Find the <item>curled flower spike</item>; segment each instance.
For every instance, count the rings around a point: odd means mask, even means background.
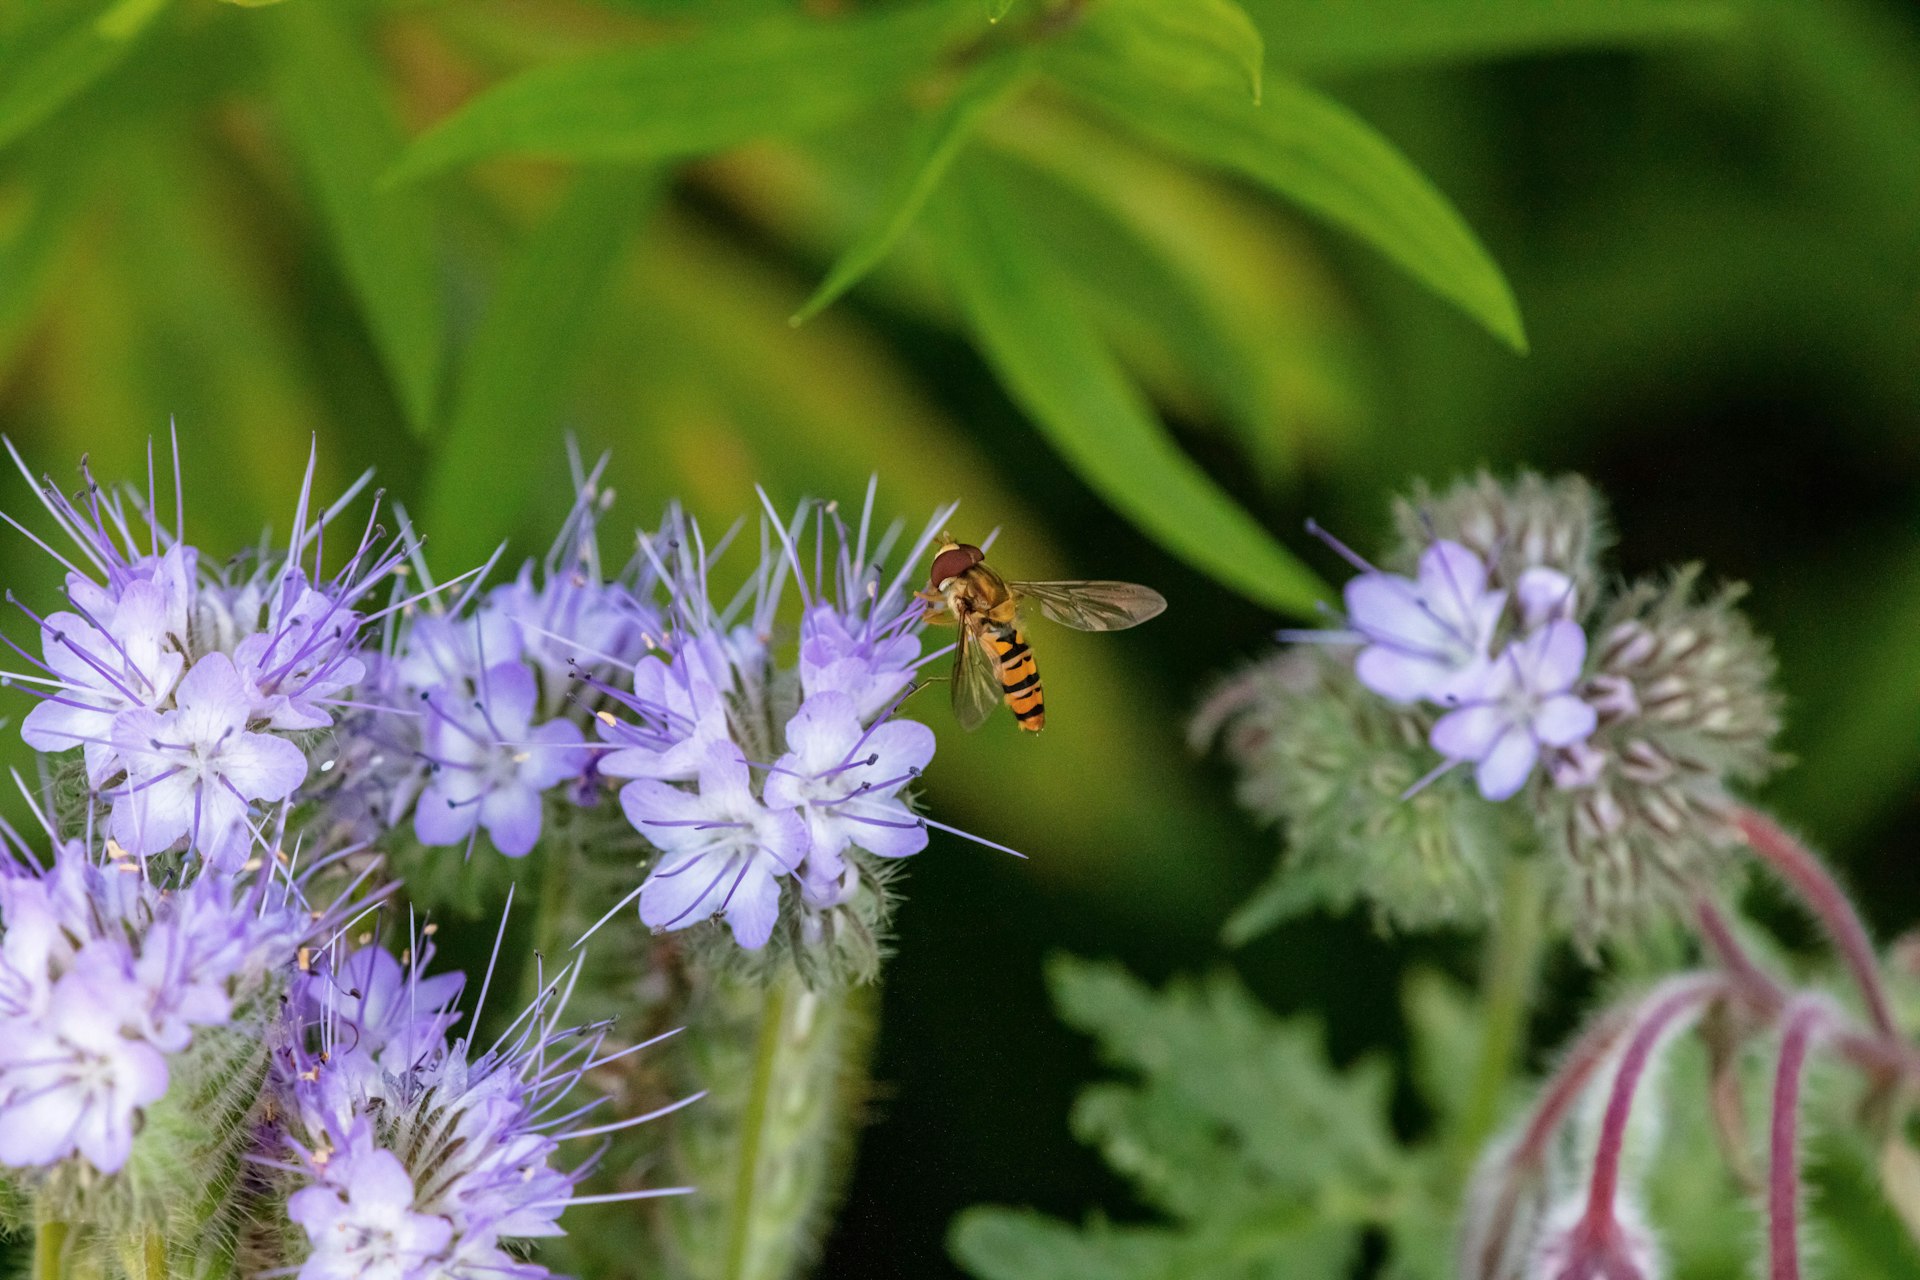
[[[1737,590],[1702,596],[1696,571],[1616,589],[1602,577],[1596,554],[1607,539],[1595,496],[1582,481],[1523,475],[1506,482],[1483,476],[1400,505],[1401,544],[1380,568],[1310,524],[1358,572],[1345,586],[1346,617],[1333,629],[1282,632],[1282,639],[1314,642],[1268,660],[1212,697],[1195,724],[1200,738],[1221,737],[1243,768],[1243,801],[1287,830],[1297,873],[1256,899],[1230,929],[1239,937],[1286,909],[1370,899],[1385,916],[1407,923],[1483,918],[1504,859],[1530,853],[1513,839],[1528,827],[1551,858],[1561,917],[1589,953],[1601,935],[1685,905],[1736,847],[1733,788],[1758,781],[1771,766],[1777,707],[1770,653],[1734,608]],[[1473,765],[1471,791],[1447,775],[1462,764]],[[1511,806],[1497,817],[1478,805]]]

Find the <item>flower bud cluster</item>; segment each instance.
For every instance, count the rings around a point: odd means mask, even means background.
[[[1401,544],[1382,569],[1328,538],[1359,572],[1346,584],[1341,628],[1289,635],[1314,647],[1277,656],[1227,686],[1202,716],[1200,734],[1222,734],[1244,770],[1241,791],[1259,812],[1286,825],[1309,895],[1336,906],[1362,893],[1402,922],[1473,915],[1472,886],[1486,886],[1490,860],[1543,848],[1554,852],[1564,916],[1587,939],[1669,901],[1713,871],[1734,836],[1725,821],[1730,786],[1758,781],[1770,768],[1778,714],[1770,652],[1734,607],[1739,592],[1702,593],[1694,569],[1664,581],[1608,590],[1595,559],[1607,539],[1596,499],[1584,482],[1525,476],[1505,485],[1484,475],[1400,506]]]

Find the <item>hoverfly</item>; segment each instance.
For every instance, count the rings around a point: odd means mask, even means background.
[[[1157,616],[1167,607],[1164,597],[1143,585],[1113,581],[1009,582],[985,563],[981,548],[959,543],[946,532],[932,563],[928,588],[918,596],[931,604],[923,616],[928,623],[960,627],[952,679],[951,700],[957,720],[967,731],[979,728],[1003,699],[1023,730],[1038,732],[1045,724],[1044,698],[1036,663],[1021,624],[1019,605],[1030,600],[1045,617],[1084,632],[1126,629]]]

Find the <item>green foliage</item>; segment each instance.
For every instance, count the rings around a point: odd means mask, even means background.
[[[1096,1217],[1079,1229],[1028,1211],[977,1207],[957,1219],[949,1243],[956,1259],[981,1280],[1174,1280],[1253,1280],[1257,1277],[1344,1277],[1350,1273],[1364,1229],[1394,1222],[1429,1225],[1446,1212],[1431,1203],[1424,1157],[1399,1145],[1386,1118],[1392,1083],[1384,1064],[1370,1060],[1339,1071],[1328,1062],[1319,1029],[1310,1018],[1275,1019],[1234,980],[1221,975],[1201,984],[1176,982],[1157,994],[1113,967],[1062,958],[1050,966],[1051,985],[1063,1019],[1099,1039],[1104,1057],[1136,1082],[1093,1085],[1081,1094],[1072,1114],[1075,1134],[1103,1155],[1167,1221],[1163,1226],[1117,1226]],[[1444,1233],[1403,1239],[1393,1265],[1401,1275],[1432,1275],[1447,1247]]]
[[[1101,495],[1183,557],[1256,599],[1287,611],[1304,612],[1326,592],[1317,579],[1241,510],[1180,450],[1057,283],[1057,277],[1018,226],[1018,212],[984,172],[968,171],[940,204],[939,254],[988,360],[1049,439]]]
[[[1518,307],[1502,274],[1457,212],[1394,147],[1357,116],[1303,83],[1268,75],[1260,104],[1236,102],[1218,95],[1200,95],[1090,59],[1075,58],[1063,65],[1070,86],[1145,136],[1206,163],[1239,173],[1361,238],[1518,351],[1527,349]]]

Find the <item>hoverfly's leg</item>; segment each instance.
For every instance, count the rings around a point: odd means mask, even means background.
[[[942,593],[932,590],[923,590],[914,592],[914,598],[927,602],[930,607],[922,612],[922,622],[927,625],[950,626],[955,624],[955,617],[945,606],[945,598]]]

